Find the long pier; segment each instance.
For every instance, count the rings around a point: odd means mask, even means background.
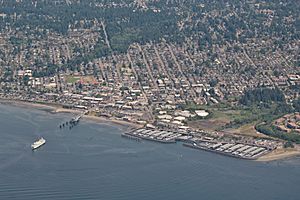
[[[60,129],[64,128],[65,127],[69,127],[69,129],[71,129],[75,126],[78,125],[79,121],[80,123],[80,120],[85,113],[82,113],[72,118],[71,120],[64,123],[60,125],[59,124]]]

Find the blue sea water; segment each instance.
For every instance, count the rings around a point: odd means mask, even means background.
[[[60,130],[57,125],[72,118],[70,114],[53,114],[44,111],[5,105],[0,105],[0,200],[13,199],[31,200],[40,199],[83,199],[118,200],[153,200],[168,199],[173,200],[192,199],[215,200],[251,200],[256,199],[269,200],[300,200],[300,157],[286,160],[262,163],[260,162],[240,160],[202,151],[187,148],[179,144],[162,144],[144,141],[140,142],[121,138],[122,128],[111,124],[101,124],[84,120],[71,130],[66,129]],[[42,136],[47,140],[46,144],[35,152],[31,151],[30,144],[40,136]]]

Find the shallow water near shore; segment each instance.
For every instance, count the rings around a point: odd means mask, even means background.
[[[182,199],[186,198],[207,199],[249,200],[255,199],[296,200],[300,198],[299,188],[300,182],[300,158],[269,162],[259,162],[240,160],[202,151],[187,148],[179,144],[162,144],[144,141],[140,142],[121,138],[122,127],[103,124],[82,120],[79,125],[70,130],[66,128],[61,130],[57,127],[60,123],[71,119],[72,114],[52,114],[41,110],[5,105],[0,105],[0,199],[92,199],[115,200],[124,199],[133,200]],[[35,152],[31,151],[30,144],[40,136],[42,136],[47,140],[46,144]]]

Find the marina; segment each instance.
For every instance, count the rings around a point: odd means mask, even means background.
[[[233,144],[227,143],[223,144],[217,143],[219,144],[211,143],[192,143],[194,144],[187,143],[183,143],[184,146],[196,149],[202,150],[219,154],[232,157],[250,160],[254,160],[264,155],[269,152],[271,151],[264,147],[253,146],[250,146],[242,144]]]
[[[141,139],[151,141],[162,143],[169,143],[183,142],[183,146],[187,147],[206,151],[216,153],[227,156],[232,157],[243,159],[251,160],[255,160],[275,149],[274,147],[268,146],[250,144],[235,142],[226,142],[219,139],[215,139],[207,137],[202,138],[197,136],[197,133],[177,133],[174,131],[142,128],[140,129],[136,129],[126,133],[123,133],[122,136],[128,138],[140,141]]]
[[[140,138],[126,134],[122,133],[124,134],[121,134],[121,136],[128,139],[137,141],[141,141],[141,138]]]
[[[183,135],[179,133],[169,132],[171,131],[156,130],[142,129],[138,129],[127,133],[124,133],[125,135],[140,138],[146,140],[158,142],[163,143],[176,143],[176,139]]]

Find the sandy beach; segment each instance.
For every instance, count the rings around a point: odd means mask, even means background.
[[[296,148],[290,148],[286,149],[280,148],[282,149],[277,149],[268,154],[265,155],[257,159],[257,161],[261,162],[265,162],[279,160],[291,158],[296,156],[300,156],[300,151],[299,147],[294,147]]]
[[[24,101],[12,100],[0,99],[0,103],[2,104],[6,104],[13,105],[20,107],[38,109],[44,110],[54,114],[57,113],[68,113],[79,114],[83,112],[82,110],[68,109],[63,108],[62,106],[58,104],[48,103],[43,103],[28,102]],[[98,123],[107,124],[112,124],[125,127],[128,129],[131,128],[139,128],[143,126],[134,123],[116,119],[107,118],[90,115],[84,115],[83,118],[84,120],[93,121]]]
[[[83,118],[84,120],[93,121],[98,123],[111,124],[121,126],[126,128],[123,130],[132,129],[141,128],[142,126],[137,124],[125,121],[114,119],[95,116],[89,115],[84,115]]]
[[[3,104],[16,105],[14,106],[29,108],[39,109],[48,110],[53,110],[53,111],[59,108],[59,105],[55,104],[50,104],[52,103],[47,104],[37,103],[22,101],[16,100],[0,99],[0,103]]]

